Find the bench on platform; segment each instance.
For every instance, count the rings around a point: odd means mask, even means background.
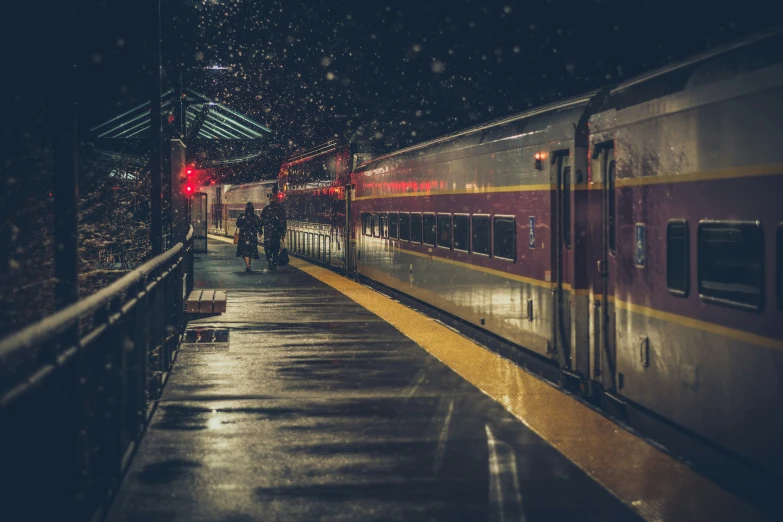
[[[192,314],[217,314],[226,312],[227,292],[219,290],[195,290],[190,293],[186,302],[186,312]]]

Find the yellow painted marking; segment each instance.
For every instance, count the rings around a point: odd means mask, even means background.
[[[602,189],[603,187],[602,183],[598,182],[593,182],[587,183],[576,184],[572,186],[572,191],[589,191]]]
[[[783,174],[783,164],[769,164],[765,165],[754,165],[725,169],[694,172],[675,175],[675,174],[656,176],[648,176],[636,178],[617,178],[615,182],[615,186],[636,186],[658,184],[678,183],[703,181],[725,179],[737,179],[762,176],[779,175]]]
[[[563,290],[571,293],[576,296],[585,296],[590,295],[592,290],[588,288],[582,289],[574,289],[572,285],[568,283],[563,283],[562,286]],[[556,284],[552,284],[553,288]]]
[[[615,185],[619,187],[706,181],[724,179],[739,179],[764,176],[783,175],[783,164],[769,164],[765,165],[753,165],[724,169],[701,171],[679,174],[669,174],[631,178],[616,178]],[[422,197],[440,195],[481,194],[551,190],[556,190],[555,186],[551,184],[531,184],[529,185],[516,185],[478,189],[467,189],[391,194],[364,196],[354,198],[355,201],[403,197]],[[574,184],[571,189],[575,191],[588,190],[602,190],[604,185],[600,182],[585,184]]]
[[[479,266],[433,255],[417,252],[403,248],[398,247],[399,250],[407,254],[422,258],[428,259],[472,270],[481,272],[516,281],[522,282],[536,286],[547,288],[551,288],[555,285],[550,282],[539,280],[502,271]]]
[[[689,522],[728,520],[734,521],[767,520],[761,513],[691,470],[686,466],[615,424],[602,415],[503,358],[433,320],[368,288],[353,282],[327,269],[315,266],[300,259],[291,258],[292,265],[337,290],[390,324],[504,407],[586,473],[648,521]]]
[[[393,193],[389,193],[380,195],[362,196],[353,198],[355,201],[392,198],[409,197],[423,197],[443,195],[482,194],[532,191],[553,190],[557,187],[551,184],[530,184],[526,185],[516,185],[493,187],[470,189],[444,190],[438,190],[427,192]]]
[[[211,239],[216,240],[227,243],[233,244],[233,238],[230,238],[216,235],[208,234],[208,238]]]
[[[552,288],[556,287],[556,283],[513,274],[498,270],[483,267],[438,256],[417,252],[403,248],[397,247],[400,251],[417,257],[429,259],[449,264],[471,270],[477,271],[504,278],[544,288]],[[590,295],[591,289],[574,289],[573,286],[567,283],[563,283],[563,289],[575,295]]]
[[[670,322],[748,343],[757,345],[776,350],[783,350],[783,341],[758,335],[748,332],[726,327],[720,325],[682,316],[617,299],[613,299],[616,307],[622,309],[664,321]]]

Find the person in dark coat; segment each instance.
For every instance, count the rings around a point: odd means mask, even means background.
[[[263,210],[261,214],[261,220],[263,224],[264,242],[265,253],[270,271],[276,270],[278,257],[281,247],[281,240],[285,238],[287,227],[287,222],[285,210],[279,200],[279,190],[277,185],[274,185],[270,196],[270,202]]]
[[[246,264],[246,271],[251,272],[251,259],[259,259],[258,246],[258,235],[262,234],[262,224],[261,220],[256,214],[252,202],[247,202],[245,213],[237,218],[236,226],[239,233],[236,255],[236,257],[243,257]]]

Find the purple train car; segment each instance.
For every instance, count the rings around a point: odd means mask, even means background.
[[[588,249],[580,261],[586,272],[586,290],[591,307],[586,345],[590,353],[589,376],[602,386],[779,475],[783,475],[783,451],[778,441],[783,439],[783,276],[781,272],[783,227],[783,38],[777,31],[635,79],[613,89],[590,119],[590,170],[584,219],[588,220]]]
[[[580,382],[585,393],[636,405],[746,461],[782,477],[783,399],[783,202],[783,33],[777,30],[606,89],[450,135],[370,160],[353,170],[347,216],[351,242],[346,266],[358,274],[404,293],[537,354]]]
[[[310,149],[295,153],[282,164],[278,176],[288,219],[288,244],[292,251],[343,268],[345,260],[345,231],[346,215],[345,188],[349,181],[352,164],[350,144],[335,139]]]

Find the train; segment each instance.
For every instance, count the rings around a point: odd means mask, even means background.
[[[586,398],[633,405],[763,472],[783,478],[783,415],[783,185],[783,31],[777,28],[624,82],[389,153],[364,157],[339,139],[292,155],[283,162],[277,178],[289,218],[288,244],[290,251],[397,291],[517,347],[552,366]]]
[[[198,189],[207,195],[207,208],[208,224],[207,228],[209,233],[224,236],[233,236],[236,226],[236,220],[245,210],[246,202],[253,202],[256,214],[260,215],[263,207],[267,205],[272,192],[272,188],[278,181],[274,179],[236,185],[223,184],[219,185],[208,185]]]
[[[300,151],[287,158],[281,166],[277,180],[281,189],[288,222],[288,234],[294,250],[333,266],[344,268],[347,259],[346,255],[348,239],[346,233],[348,223],[345,202],[345,191],[350,182],[351,173],[360,161],[361,155],[354,143],[340,139],[334,139],[318,146]]]

